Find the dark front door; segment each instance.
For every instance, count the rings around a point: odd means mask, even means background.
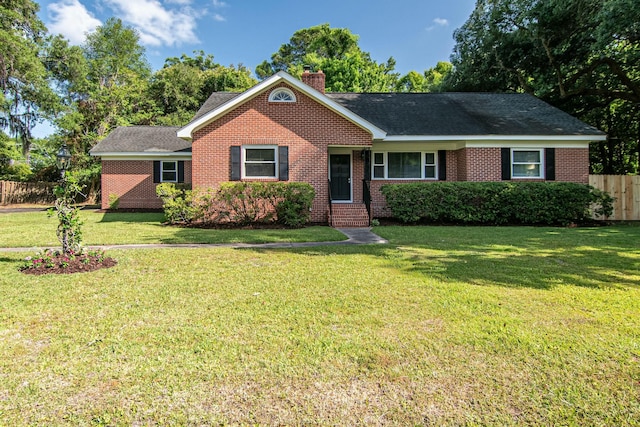
[[[330,170],[331,192],[332,201],[351,201],[351,156],[348,154],[330,154]]]

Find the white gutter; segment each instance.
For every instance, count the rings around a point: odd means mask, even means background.
[[[170,158],[191,159],[193,153],[189,152],[105,152],[103,153],[90,153],[91,156],[98,157],[105,159],[131,160],[161,158]]]
[[[568,141],[581,142],[602,141],[606,140],[607,136],[603,134],[601,135],[420,135],[398,136],[389,136],[381,140],[385,142],[411,142],[434,141]]]

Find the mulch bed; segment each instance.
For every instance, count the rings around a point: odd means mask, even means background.
[[[38,262],[39,257],[30,260],[28,265],[20,269],[21,273],[34,275],[55,274],[68,274],[89,272],[104,268],[109,268],[117,265],[117,261],[110,257],[106,257],[101,254],[83,254],[70,258],[63,254],[55,253],[47,257],[46,261]]]

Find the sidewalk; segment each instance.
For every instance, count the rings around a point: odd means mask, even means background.
[[[217,247],[240,248],[298,248],[335,245],[352,245],[375,244],[386,244],[388,241],[375,234],[368,228],[340,228],[336,229],[342,233],[349,239],[341,241],[325,242],[275,243],[254,244],[240,243],[202,244],[136,244],[88,246],[89,249],[100,249],[104,250],[119,249],[143,249],[166,248],[212,248]],[[33,248],[0,248],[0,252],[21,252],[33,250]]]

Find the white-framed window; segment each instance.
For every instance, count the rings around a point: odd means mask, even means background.
[[[372,179],[437,179],[437,153],[433,152],[374,152],[372,156]]]
[[[424,152],[424,179],[437,179],[437,157],[435,152]]]
[[[511,149],[511,176],[515,179],[529,179],[544,178],[544,149]]]
[[[278,164],[277,166],[278,152],[278,146],[251,145],[253,146],[243,146],[242,154],[243,153],[242,162],[243,178],[277,178]]]
[[[269,101],[272,102],[291,103],[296,102],[296,98],[294,92],[287,88],[276,88],[270,93],[269,97]]]
[[[177,161],[161,161],[161,182],[178,182],[178,168]]]

